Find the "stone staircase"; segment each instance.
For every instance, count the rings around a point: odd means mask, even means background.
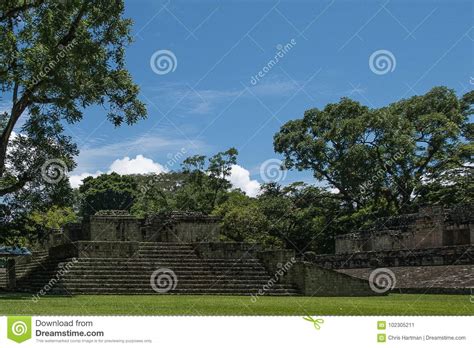
[[[156,270],[158,278],[153,283],[160,289],[168,288],[167,294],[189,294],[246,295],[255,294],[265,286],[271,277],[258,259],[205,259],[198,257],[191,244],[165,243],[141,243],[138,252],[133,258],[87,258],[79,257],[75,263],[73,259],[53,259],[48,257],[39,265],[19,279],[17,283],[19,290],[36,293],[54,279],[53,291],[47,293],[69,294],[159,294],[152,287],[150,279]],[[270,295],[298,295],[299,291],[286,285],[276,284],[264,293]],[[161,273],[165,269],[170,269],[174,273]],[[164,283],[157,282],[163,274]],[[57,275],[62,270],[66,270],[62,276]],[[165,281],[168,276],[171,283]]]
[[[18,279],[23,277],[35,269],[39,267],[45,262],[48,257],[48,251],[33,251],[31,256],[24,258],[21,257],[17,258],[16,271],[16,275]],[[6,285],[6,269],[1,267],[0,268],[0,288],[4,288]],[[29,260],[26,262],[26,258]]]
[[[21,259],[17,259],[16,270],[16,274],[18,278],[24,277],[27,274],[38,267],[40,267],[48,258],[48,252],[46,251],[33,251],[31,256],[29,260],[29,262],[22,262],[22,260]]]

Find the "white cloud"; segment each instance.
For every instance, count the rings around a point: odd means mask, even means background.
[[[99,175],[103,174],[102,172],[98,171],[94,173],[88,173],[88,172],[80,174],[81,175],[70,175],[69,179],[70,181],[71,187],[76,188],[78,188],[81,184],[82,186],[82,181],[86,178],[90,176],[95,177],[99,176]]]
[[[137,155],[135,158],[125,157],[121,159],[117,159],[111,164],[107,173],[115,172],[121,175],[132,174],[161,173],[166,171],[164,167],[160,164],[155,162],[151,159],[147,158],[142,155]],[[87,177],[91,176],[96,177],[104,173],[100,171],[97,171],[94,173],[85,172],[80,174],[74,175],[70,175],[69,179],[72,187],[77,188],[81,185],[83,180]]]
[[[238,165],[232,165],[231,175],[229,180],[235,188],[239,188],[245,192],[248,196],[253,197],[257,196],[260,191],[260,183],[256,180],[250,180],[250,172],[244,168]]]
[[[104,171],[107,169],[106,164],[111,163],[118,158],[131,157],[140,155],[150,158],[157,154],[174,154],[180,152],[184,147],[188,153],[196,152],[200,153],[208,151],[208,147],[205,143],[198,139],[193,139],[192,142],[182,136],[177,136],[173,137],[156,134],[151,132],[132,138],[122,140],[119,142],[110,143],[96,146],[82,146],[77,160],[77,167],[74,174],[86,172],[93,172],[98,169]]]
[[[155,162],[151,159],[147,158],[142,155],[137,155],[135,159],[131,159],[127,156],[122,159],[118,159],[113,162],[110,167],[110,172],[115,172],[122,175],[131,174],[139,174],[154,173],[158,174],[164,172],[165,172],[165,168],[160,164]]]
[[[160,164],[142,155],[138,155],[134,158],[124,157],[125,158],[115,160],[110,166],[107,173],[115,172],[121,175],[134,174],[158,173],[166,172],[166,169]],[[249,197],[256,197],[260,191],[260,183],[256,180],[250,179],[250,172],[246,169],[238,165],[233,165],[229,179],[234,188],[238,188],[245,192]],[[72,187],[77,188],[81,185],[83,180],[88,176],[96,177],[104,173],[100,171],[93,173],[86,172],[76,175],[70,175],[69,179]]]

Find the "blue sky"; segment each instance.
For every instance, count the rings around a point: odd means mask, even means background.
[[[180,169],[177,162],[190,155],[198,153],[208,155],[234,147],[239,150],[239,165],[232,179],[234,183],[252,193],[263,179],[260,170],[262,165],[280,157],[273,152],[272,138],[284,122],[301,117],[306,109],[316,107],[321,108],[345,95],[375,108],[402,98],[424,93],[434,86],[445,85],[462,94],[471,89],[474,82],[473,50],[474,31],[473,24],[474,4],[469,1],[217,1],[176,1],[126,0],[126,16],[133,19],[134,42],[127,50],[127,65],[135,81],[141,88],[141,98],[148,105],[148,119],[135,125],[115,128],[105,120],[105,112],[99,108],[89,108],[82,122],[66,128],[82,149],[72,176],[75,182],[88,173],[94,174],[116,170],[123,173]],[[174,56],[170,72],[160,71],[157,60],[149,61],[155,53],[163,50],[171,51]],[[291,172],[278,176],[283,184],[298,180],[313,182],[311,172]],[[381,49],[389,61],[388,69],[369,67],[370,56]],[[258,82],[251,78],[266,70]],[[277,51],[281,55],[275,63]]]

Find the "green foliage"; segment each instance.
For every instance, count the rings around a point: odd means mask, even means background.
[[[238,152],[235,148],[231,148],[224,152],[220,152],[208,159],[207,168],[206,165],[206,156],[195,156],[188,158],[183,161],[183,172],[186,176],[185,183],[176,191],[176,204],[179,210],[185,210],[196,211],[208,214],[212,212],[215,207],[226,201],[229,189],[232,187],[227,178],[230,176],[232,166],[236,164]]]
[[[73,156],[77,155],[76,145],[63,132],[63,122],[75,123],[82,119],[84,109],[91,105],[102,105],[107,111],[107,117],[116,127],[123,123],[132,124],[146,115],[145,105],[138,100],[139,89],[133,82],[125,67],[124,54],[125,48],[131,41],[130,31],[131,21],[123,18],[124,4],[122,0],[103,0],[93,1],[79,0],[57,1],[49,0],[20,2],[13,0],[5,0],[0,3],[0,88],[11,100],[12,109],[0,115],[0,196],[16,192],[30,182],[41,180],[40,170],[46,159],[61,159],[70,171],[74,166]],[[12,141],[12,132],[20,117],[25,121],[20,135]],[[13,154],[7,156],[7,148],[12,150]]]
[[[138,186],[138,193],[131,210],[132,214],[141,217],[154,214],[161,214],[167,212],[179,210],[176,201],[176,193],[184,183],[186,178],[185,174],[172,172],[170,173],[150,174],[133,176]]]
[[[268,247],[281,247],[283,244],[280,239],[272,236],[269,233],[270,222],[263,212],[257,199],[249,197],[239,191],[235,191],[230,194],[229,199],[214,210],[213,214],[222,218],[222,233],[230,240],[238,242],[256,243],[260,243]]]
[[[77,219],[75,212],[69,207],[62,207],[54,206],[45,212],[35,211],[31,213],[30,218],[32,222],[36,225],[42,226],[47,229],[58,229],[71,222],[75,222]]]
[[[4,101],[11,104],[11,109],[0,114],[0,224],[0,241],[6,241],[11,244],[28,235],[32,212],[46,212],[55,205],[61,208],[72,203],[72,192],[65,174],[75,167],[74,157],[78,154],[76,146],[69,137],[63,134],[65,123],[74,123],[81,120],[85,109],[92,105],[100,105],[106,110],[108,119],[117,127],[123,123],[132,124],[146,115],[145,105],[138,100],[139,89],[133,82],[125,66],[124,56],[125,48],[131,41],[130,31],[131,20],[123,18],[124,4],[122,0],[70,0],[66,1],[44,0],[21,1],[13,0],[1,0],[0,5],[0,87]],[[53,185],[45,179],[44,166],[50,159],[60,164],[63,180]],[[13,131],[21,118],[23,122],[19,133],[15,137]],[[39,224],[36,236],[42,233]]]
[[[93,215],[100,210],[130,210],[137,194],[137,184],[133,177],[126,175],[122,176],[116,173],[102,174],[96,178],[90,177],[84,179],[79,189],[81,197],[81,209],[80,214],[83,216]]]
[[[458,99],[453,91],[444,87],[436,87],[426,94],[399,101],[379,109],[370,109],[345,97],[337,104],[328,104],[323,110],[313,109],[306,111],[303,118],[286,123],[274,137],[275,151],[284,155],[286,167],[301,170],[311,169],[316,179],[325,181],[331,186],[339,190],[339,194],[347,206],[359,209],[369,206],[375,206],[387,215],[392,211],[402,212],[410,210],[414,195],[425,179],[436,180],[447,170],[461,167],[468,159],[468,151],[461,135],[469,133],[468,116],[472,111],[472,93]]]
[[[474,204],[474,183],[472,169],[466,166],[466,168],[453,169],[445,172],[435,181],[430,181],[423,184],[418,190],[417,195],[416,202],[421,205],[441,205],[448,206],[460,204]]]
[[[250,198],[237,191],[232,192],[228,200],[214,210],[214,214],[222,218],[222,232],[231,240],[252,243],[261,243],[268,247],[283,247],[294,249],[298,252],[302,253],[307,250],[314,250],[324,253],[332,252],[334,248],[334,235],[342,232],[339,225],[332,223],[340,212],[339,200],[333,195],[321,189],[300,183],[296,183],[287,187],[283,188],[276,184],[267,184],[262,186],[262,194],[256,198]]]
[[[230,149],[212,156],[207,162],[205,156],[193,156],[183,161],[183,172],[177,172],[155,174],[133,175],[104,174],[96,178],[86,178],[79,190],[81,205],[80,214],[86,216],[101,210],[127,210],[136,216],[143,217],[150,214],[157,214],[172,211],[194,211],[208,214],[227,199],[231,185],[227,179],[230,174],[231,166],[236,163],[237,150]]]

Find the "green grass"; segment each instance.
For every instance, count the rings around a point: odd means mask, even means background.
[[[474,305],[470,301],[469,295],[411,295],[392,294],[388,296],[375,297],[259,297],[256,302],[251,302],[251,297],[241,296],[200,296],[170,295],[140,295],[136,296],[120,295],[85,295],[69,297],[55,296],[47,296],[40,298],[38,302],[33,302],[31,295],[0,293],[0,315],[24,314],[29,315],[304,315],[308,314],[329,315],[474,315]]]

